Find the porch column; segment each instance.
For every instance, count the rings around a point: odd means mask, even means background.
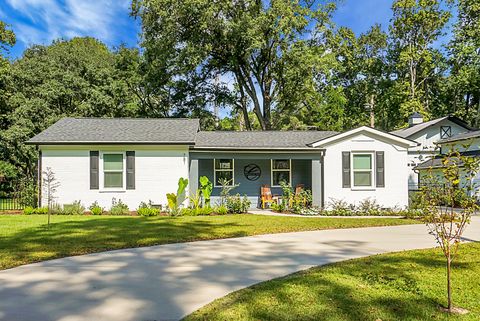
[[[320,159],[314,159],[310,162],[312,162],[312,168],[311,172],[312,178],[311,177],[312,191],[312,202],[314,206],[321,207],[323,206],[322,197],[322,163]]]
[[[198,188],[199,176],[199,170],[198,159],[194,159],[190,158],[189,175],[189,195],[196,194]]]

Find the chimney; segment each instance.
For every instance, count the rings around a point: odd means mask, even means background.
[[[409,123],[409,127],[423,123],[423,118],[421,114],[417,112],[414,112],[413,114],[409,116],[408,123]]]

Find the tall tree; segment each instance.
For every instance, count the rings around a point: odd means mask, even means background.
[[[5,91],[6,87],[6,80],[10,67],[10,63],[5,55],[9,50],[16,42],[16,38],[14,32],[8,28],[8,27],[4,22],[0,20],[0,132],[5,126],[6,100],[7,92]]]
[[[397,81],[397,90],[402,96],[400,110],[404,119],[413,111],[419,111],[429,118],[431,111],[430,106],[432,95],[428,88],[430,82],[438,71],[436,58],[441,58],[437,50],[433,48],[434,44],[444,32],[444,28],[450,17],[450,12],[442,8],[440,0],[395,0],[392,7],[393,16],[389,30],[391,39],[390,54],[394,64]]]
[[[218,104],[233,106],[242,111],[246,128],[252,129],[248,114],[251,105],[262,129],[273,128],[272,114],[278,106],[288,106],[293,84],[300,85],[296,90],[310,97],[315,97],[314,83],[318,84],[318,80],[304,81],[312,69],[322,69],[312,65],[323,61],[323,53],[318,51],[318,43],[329,28],[331,14],[335,7],[331,3],[322,5],[315,1],[302,1],[280,0],[266,2],[257,0],[228,1],[192,0],[133,0],[132,13],[142,19],[143,35],[148,81],[165,103],[188,108],[184,102],[192,102],[194,106]]]
[[[453,97],[454,111],[461,116],[471,121],[476,126],[480,126],[480,2],[475,0],[458,0],[457,5],[458,12],[457,19],[454,29],[453,38],[449,45],[450,61],[452,65],[451,76],[451,86]]]
[[[123,77],[128,77],[117,69],[117,64],[116,54],[110,50],[102,43],[92,38],[75,38],[68,41],[63,40],[55,41],[52,45],[44,46],[36,45],[26,50],[22,57],[12,63],[8,77],[7,85],[8,97],[4,131],[0,131],[0,155],[4,155],[5,160],[17,167],[22,174],[30,177],[34,176],[36,154],[35,149],[24,144],[26,140],[43,130],[62,117],[72,116],[95,117],[114,117],[135,116],[138,108],[138,99],[128,88],[127,83]]]

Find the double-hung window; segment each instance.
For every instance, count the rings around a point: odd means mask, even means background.
[[[352,179],[354,187],[373,187],[373,153],[352,153]]]
[[[103,178],[104,188],[123,188],[124,182],[124,161],[122,153],[103,153]]]
[[[222,186],[222,183],[226,181],[228,186],[234,186],[234,159],[214,159],[214,181],[216,187]]]
[[[280,160],[271,160],[271,185],[275,187],[281,186],[281,182],[283,182],[289,185],[291,184],[291,160],[289,159],[284,159],[282,160],[278,159]]]

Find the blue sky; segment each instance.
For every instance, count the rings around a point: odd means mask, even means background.
[[[53,40],[59,38],[71,38],[75,36],[92,36],[101,40],[111,47],[117,46],[122,43],[132,46],[137,46],[140,29],[139,21],[129,16],[129,9],[131,0],[0,0],[0,19],[10,24],[17,36],[17,43],[10,53],[11,58],[19,57],[25,48],[33,44],[48,44]],[[334,20],[337,25],[351,27],[357,35],[366,31],[375,23],[380,23],[386,30],[391,14],[391,0],[342,0],[339,5]]]

